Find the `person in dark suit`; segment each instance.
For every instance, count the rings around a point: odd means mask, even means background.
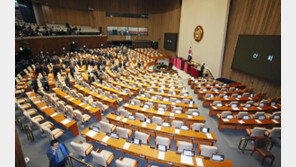
[[[32,80],[32,84],[31,84],[33,89],[35,92],[36,93],[37,93],[38,87],[37,81],[34,77]]]
[[[99,75],[100,84],[104,83],[103,82],[103,74],[101,72]]]
[[[66,167],[66,161],[67,155],[73,156],[71,155],[73,155],[63,143],[60,143],[56,140],[52,140],[50,143],[50,147],[47,152],[47,156],[49,160],[49,167]]]
[[[69,76],[67,75],[65,79],[65,83],[67,86],[71,88],[72,87]]]
[[[45,91],[48,92],[49,90],[49,86],[48,81],[46,77],[43,77],[41,80],[42,85]]]
[[[201,69],[199,75],[199,76],[203,76],[203,72],[205,67],[205,63],[203,63],[202,67],[201,65]]]
[[[68,67],[70,68],[70,73],[73,78],[74,76],[74,74],[75,70],[73,66]]]
[[[43,70],[44,74],[45,72],[47,76],[49,72],[49,69],[44,63],[43,66],[44,65]]]
[[[60,67],[58,65],[54,65],[53,70],[54,76],[56,77],[58,72],[60,72]]]

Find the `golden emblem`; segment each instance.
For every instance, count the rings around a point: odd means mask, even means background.
[[[194,37],[195,41],[199,42],[199,40],[200,42],[203,37],[204,32],[202,27],[199,25],[195,28],[194,33]]]

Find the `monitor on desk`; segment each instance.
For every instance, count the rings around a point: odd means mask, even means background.
[[[133,144],[140,145],[141,145],[141,140],[136,138],[132,138],[132,140]]]
[[[96,126],[92,126],[92,130],[98,133],[101,131],[99,130],[100,128]]]
[[[187,156],[194,157],[195,153],[194,151],[190,150],[188,150],[184,149],[183,152],[184,155]]]
[[[128,119],[135,120],[135,116],[133,115],[128,115]]]
[[[167,151],[167,146],[158,144],[157,146],[157,150],[165,152]]]
[[[212,156],[212,160],[215,161],[220,161],[220,162],[224,161],[224,155],[220,154],[213,154]]]
[[[182,130],[188,131],[189,130],[189,126],[185,125],[183,125],[179,128]]]
[[[244,115],[242,119],[245,120],[249,120],[250,118],[250,116],[249,115],[245,115],[245,117]]]
[[[110,137],[117,139],[120,137],[115,133],[112,133],[111,132]]]
[[[210,128],[202,127],[201,130],[202,133],[209,133],[210,132]]]
[[[147,118],[145,118],[145,122],[149,124],[151,124],[151,119]]]

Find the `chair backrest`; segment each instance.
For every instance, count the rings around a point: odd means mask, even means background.
[[[155,142],[156,140],[156,146],[158,144],[167,146],[167,148],[170,148],[170,139],[165,137],[157,136]]]
[[[251,135],[249,136],[253,137],[260,136],[264,136],[265,133],[267,129],[265,128],[259,127],[255,127],[252,131]]]
[[[172,126],[177,128],[181,128],[182,124],[183,126],[183,121],[175,120],[172,121]]]
[[[113,130],[114,125],[110,124],[106,122],[101,121],[99,122],[100,130],[106,133],[111,133]]]
[[[234,91],[235,89],[235,87],[231,87],[230,86],[229,91]]]
[[[143,144],[148,144],[148,140],[149,136],[148,134],[142,132],[136,131],[135,133],[135,137],[136,139],[140,139]]]
[[[77,117],[78,121],[84,122],[83,115],[81,112],[82,111],[76,110],[74,110],[75,115],[76,113],[76,119]]]
[[[74,116],[75,116],[73,111],[72,106],[68,105],[66,107],[66,111],[69,115],[72,119]]]
[[[266,137],[264,136],[256,136],[255,138],[254,145],[254,149],[257,148],[264,148],[265,150],[266,142]]]
[[[80,155],[81,156],[85,156],[85,150],[83,148],[82,144],[74,142],[73,140],[71,143],[70,141],[71,148],[72,148],[74,153]]]
[[[150,107],[148,108],[153,108],[153,103],[151,102],[147,102],[143,105],[148,105]]]
[[[171,102],[176,102],[177,100],[178,99],[173,97],[171,98],[170,99]]]
[[[120,127],[116,127],[116,133],[117,133],[119,137],[127,139],[128,138],[130,137],[128,135],[130,130],[129,130],[125,128]]]
[[[188,115],[192,115],[193,112],[198,112],[198,110],[196,109],[188,109],[187,113]]]
[[[42,128],[42,129],[47,137],[52,138],[50,139],[54,140],[54,137],[51,130],[49,128],[43,127]]]
[[[134,101],[136,105],[141,106],[141,101],[137,99],[133,99],[132,101]]]
[[[233,98],[237,98],[239,96],[237,95],[239,94],[235,93],[230,96]]]
[[[121,115],[125,117],[129,117],[127,116],[131,114],[126,110],[122,108],[123,109],[120,109],[118,110],[120,114]]]
[[[152,96],[147,92],[144,93],[145,97],[150,98]]]
[[[161,117],[153,116],[152,118],[152,122],[157,124],[160,125],[164,122],[163,121]]]
[[[221,114],[221,115],[222,118],[226,118],[228,114],[229,115],[232,115],[231,111],[223,111]]]
[[[175,113],[180,113],[178,112],[182,113],[182,107],[174,107],[172,112]]]
[[[276,138],[282,137],[281,136],[281,127],[273,127],[271,131],[270,132],[269,137]]]
[[[165,112],[167,108],[166,105],[162,104],[158,104],[158,111],[160,108],[164,108],[163,109]]]
[[[258,119],[260,115],[261,116],[265,116],[265,112],[256,112],[254,116],[254,119]]]
[[[238,119],[242,119],[244,116],[248,116],[249,115],[248,112],[239,112],[237,116]]]
[[[208,157],[212,157],[212,154],[215,154],[217,151],[217,147],[215,146],[204,145],[200,144],[200,150],[201,148],[200,155],[203,156]]]
[[[200,131],[201,128],[204,127],[205,124],[203,123],[193,123],[192,126],[192,130],[199,131]]]
[[[145,117],[146,118],[144,114],[140,113],[135,113],[135,118],[141,121],[145,121]]]
[[[100,153],[94,152],[96,151],[91,151],[91,154],[93,158],[93,161],[97,163],[102,166],[107,166],[106,161],[107,161],[104,156]]]
[[[277,116],[281,117],[281,112],[279,111],[280,112],[275,112],[271,115],[271,119],[274,119],[275,116]]]
[[[217,106],[219,104],[223,105],[222,104],[222,102],[220,101],[214,101],[213,104],[213,106]]]
[[[177,145],[178,147],[177,152],[182,153],[183,153],[183,151],[184,149],[189,150],[193,150],[193,144],[188,142],[182,141],[177,141]]]
[[[250,93],[246,92],[242,94],[242,97],[249,97],[250,95]]]

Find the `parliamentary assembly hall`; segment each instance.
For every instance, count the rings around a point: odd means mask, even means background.
[[[6,120],[4,112],[10,112],[13,120],[11,124],[12,129],[7,132],[13,134],[11,151],[15,158],[9,166],[14,163],[16,167],[96,167],[100,166],[121,167],[192,167],[280,167],[282,163],[281,131],[282,115],[286,114],[286,108],[282,103],[281,89],[286,82],[281,82],[282,75],[281,68],[289,68],[281,64],[281,43],[283,31],[281,27],[283,9],[281,0],[16,0],[12,2],[14,13],[13,25],[14,29],[12,49],[15,55],[12,70],[1,69],[5,73],[10,71],[14,84],[11,92],[14,92],[9,101],[14,107],[1,113]],[[296,133],[292,129],[284,133]],[[296,75],[290,74],[291,79]]]

